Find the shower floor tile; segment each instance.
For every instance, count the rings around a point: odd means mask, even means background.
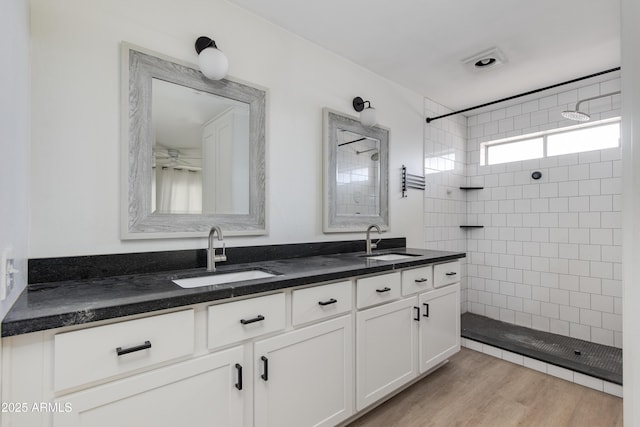
[[[617,348],[541,331],[536,330],[499,321],[471,313],[463,313],[461,317],[461,336],[466,338],[568,369],[617,384],[622,385],[622,350]]]

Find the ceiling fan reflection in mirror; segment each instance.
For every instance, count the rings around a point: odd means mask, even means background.
[[[183,149],[167,148],[159,145],[153,148],[154,154],[154,167],[163,167],[184,168],[196,171],[200,171],[202,168],[202,159],[198,149]]]

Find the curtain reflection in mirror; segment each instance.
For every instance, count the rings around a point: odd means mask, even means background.
[[[152,183],[152,212],[160,214],[200,214],[202,211],[202,175],[201,171],[170,167],[154,168],[154,172]]]

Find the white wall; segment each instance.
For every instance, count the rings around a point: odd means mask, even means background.
[[[15,266],[20,272],[15,276],[16,281],[13,291],[5,301],[0,302],[0,319],[2,319],[26,284],[28,194],[29,112],[29,9],[27,0],[2,0],[0,4],[0,76],[0,151],[0,216],[0,254],[7,248],[11,248],[11,255],[15,260]]]
[[[572,108],[579,99],[620,90],[620,79],[616,78],[598,83],[586,83],[581,87],[469,117],[468,149],[470,161],[468,167],[469,183],[473,186],[485,186],[483,190],[467,192],[467,221],[485,228],[468,231],[468,310],[474,313],[536,329],[612,346],[622,347],[621,219],[622,197],[620,148],[602,150],[487,166],[479,165],[479,146],[483,142],[577,124],[563,118],[559,112]],[[583,104],[594,120],[620,116],[620,95]],[[535,170],[542,171],[542,178],[534,181],[530,175]]]
[[[423,127],[423,98],[418,94],[403,88],[279,28],[223,0],[112,0],[32,0],[32,121],[30,258],[74,255],[199,248],[205,247],[205,239],[121,242],[118,237],[119,211],[119,47],[122,40],[192,63],[197,60],[193,45],[198,35],[213,37],[230,59],[230,75],[269,88],[268,144],[267,173],[269,235],[261,237],[227,238],[227,245],[234,246],[329,240],[364,239],[364,233],[326,235],[322,233],[322,107],[328,107],[353,115],[352,97],[361,96],[370,100],[377,109],[380,124],[391,129],[390,190],[391,237],[407,236],[409,246],[422,246],[422,198],[400,198],[400,168],[403,163],[415,170],[421,168]]]
[[[640,20],[640,3],[636,0],[622,0],[622,105],[623,119],[622,123],[623,163],[623,225],[624,229],[623,254],[623,304],[624,314],[623,318],[624,336],[623,354],[624,370],[623,376],[624,390],[624,426],[640,426],[640,371],[639,367],[640,355],[640,311],[638,307],[640,300],[640,287],[637,283],[640,277],[640,224],[640,190],[640,127],[640,54],[637,43],[640,38],[640,28],[637,24]]]

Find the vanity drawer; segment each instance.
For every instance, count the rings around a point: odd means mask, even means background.
[[[455,283],[460,281],[460,265],[459,261],[455,261],[442,264],[438,264],[434,266],[434,287],[438,288],[444,286]]]
[[[406,270],[402,271],[402,295],[405,296],[428,290],[433,288],[433,268],[430,264],[429,266]]]
[[[59,391],[154,365],[184,356],[192,354],[194,350],[194,309],[182,311],[58,334],[54,338],[54,390]]]
[[[212,349],[248,339],[265,334],[285,329],[285,297],[283,293],[275,294],[211,306],[208,309],[208,348]]]
[[[401,277],[399,272],[395,273],[387,274],[360,279],[356,281],[357,292],[357,308],[360,309],[396,299],[400,297],[401,289]]]
[[[295,326],[305,323],[322,319],[349,311],[352,307],[352,281],[344,281],[336,283],[324,285],[293,291],[292,296],[292,324]]]

